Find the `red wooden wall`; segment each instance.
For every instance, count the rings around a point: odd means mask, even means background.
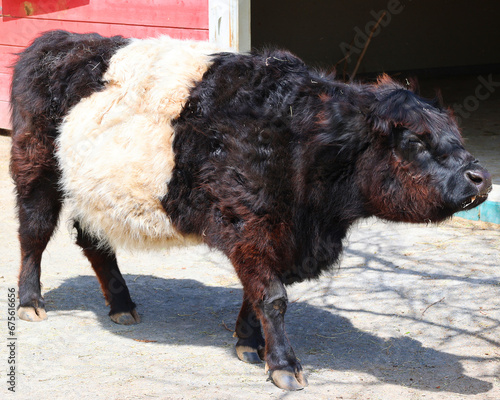
[[[53,29],[63,29],[78,33],[97,32],[105,36],[118,35],[141,38],[166,34],[178,38],[208,40],[209,36],[208,0],[34,0],[30,1],[10,0],[0,0],[0,128],[9,128],[9,108],[8,104],[11,76],[11,66],[15,60],[15,54],[24,48],[41,33]]]

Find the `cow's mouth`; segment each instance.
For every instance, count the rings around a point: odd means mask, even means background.
[[[463,202],[462,203],[461,205],[463,210],[468,210],[473,208],[479,205],[484,202],[487,198],[489,194],[480,194],[471,197]]]

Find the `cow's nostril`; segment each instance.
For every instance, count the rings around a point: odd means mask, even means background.
[[[478,170],[469,170],[465,172],[466,179],[469,181],[478,189],[479,195],[487,195],[491,189],[492,184],[491,177],[488,171],[480,169]]]
[[[481,185],[484,179],[482,175],[479,173],[475,171],[467,171],[466,174],[467,178],[474,183],[474,184],[478,186]]]

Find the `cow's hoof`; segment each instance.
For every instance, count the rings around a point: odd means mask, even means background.
[[[263,359],[263,355],[262,352],[252,347],[248,346],[240,345],[236,345],[236,349],[237,355],[239,359],[245,362],[254,364],[261,363]]]
[[[129,325],[136,324],[140,322],[140,316],[136,311],[135,309],[130,312],[121,312],[113,314],[109,314],[112,321],[118,324],[123,325]]]
[[[304,389],[308,384],[307,380],[304,375],[302,371],[292,372],[288,370],[275,370],[269,373],[270,378],[276,386],[282,389],[290,391],[295,391]]]
[[[31,322],[39,322],[47,319],[48,317],[44,308],[42,307],[19,307],[18,310],[18,315],[20,319]]]

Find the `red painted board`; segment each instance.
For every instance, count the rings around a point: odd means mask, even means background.
[[[6,18],[16,18],[30,16],[34,16],[63,11],[89,5],[91,0],[35,0],[30,1],[20,0],[0,0],[0,3],[2,7],[2,15]]]
[[[0,74],[5,73],[9,74],[12,72],[12,68],[10,68],[15,62],[17,58],[15,54],[20,52],[24,49],[22,47],[14,46],[6,46],[0,44]]]
[[[3,101],[8,101],[10,96],[10,88],[12,76],[13,75],[9,74],[0,73],[0,100]]]
[[[9,102],[0,100],[0,128],[3,129],[10,129],[10,117]]]
[[[45,31],[56,29],[61,29],[79,33],[97,32],[105,36],[122,35],[126,37],[135,37],[139,38],[150,37],[156,37],[162,35],[169,35],[176,38],[187,39],[208,40],[209,36],[209,30],[168,28],[147,26],[115,24],[84,22],[78,22],[23,18],[0,23],[0,44],[15,46],[26,46],[35,38]]]
[[[138,25],[158,26],[176,28],[208,29],[208,0],[93,0],[33,0],[29,1],[15,0],[0,0],[3,10],[4,20],[7,21],[12,18],[22,18],[27,17],[31,19],[42,18],[76,22],[81,21]]]

